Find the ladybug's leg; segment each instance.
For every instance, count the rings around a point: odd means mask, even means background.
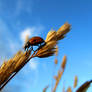
[[[33,49],[33,48],[32,46],[32,50],[35,52]]]
[[[30,50],[33,50],[33,47],[31,46]]]
[[[27,47],[27,51],[28,53],[28,49]]]
[[[42,44],[39,44],[39,48],[41,45]]]
[[[33,47],[32,45],[30,50],[33,50],[34,52]]]

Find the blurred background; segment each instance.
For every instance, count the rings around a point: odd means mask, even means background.
[[[67,57],[67,63],[65,71],[61,81],[57,89],[57,92],[61,92],[62,90],[63,85],[64,85],[66,89],[68,86],[73,86],[74,78],[75,75],[77,75],[79,80],[78,79],[78,84],[77,88],[86,81],[92,79],[92,28],[92,1],[90,0],[0,0],[0,65],[1,65],[3,61],[8,59],[12,57],[18,50],[23,50],[24,41],[27,34],[30,37],[36,36],[40,36],[45,39],[47,34],[51,29],[58,30],[58,28],[66,22],[69,22],[72,26],[71,31],[67,34],[66,38],[60,41],[58,45],[59,49],[58,58],[57,56],[58,61],[58,65],[55,71],[55,75],[57,74],[57,70],[59,69],[62,58],[65,54]],[[3,90],[3,91],[8,92],[16,92],[16,90],[19,92],[42,92],[43,88],[47,86],[48,85],[50,86],[46,92],[50,92],[51,88],[53,75],[54,65],[54,61],[55,57],[53,56],[54,57],[44,58],[45,59],[36,58],[32,59],[8,84]],[[91,86],[87,92],[91,92],[92,90],[92,86]]]

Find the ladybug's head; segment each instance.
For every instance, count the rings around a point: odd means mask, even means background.
[[[25,50],[30,47],[30,43],[28,42],[27,42],[24,47],[24,51]]]

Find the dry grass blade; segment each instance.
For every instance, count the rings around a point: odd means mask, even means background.
[[[78,82],[78,78],[79,77],[75,76],[74,83],[74,88],[76,88]]]
[[[46,86],[43,90],[43,92],[46,92],[49,86]]]
[[[19,51],[15,56],[7,61],[8,62],[3,63],[0,69],[0,87],[2,87],[2,86],[10,77],[13,73],[15,73],[22,64],[23,63],[28,59],[30,55],[30,52],[31,51],[27,52],[27,56],[25,52],[24,54],[22,51]]]
[[[65,92],[65,86],[63,86],[62,92]]]
[[[44,46],[40,49],[38,50],[35,56],[42,58],[40,57],[44,58],[42,57],[48,57],[53,55],[54,53],[55,55],[56,49],[55,47],[57,42],[56,41],[53,41],[49,42]]]
[[[46,38],[45,42],[50,42],[48,41],[56,40],[56,31],[52,30],[53,31],[49,31]]]
[[[62,26],[61,26],[57,32],[56,37],[57,35],[57,40],[60,40],[64,38],[65,34],[69,32],[70,31],[71,25],[67,23],[66,23]]]
[[[61,68],[64,69],[66,64],[66,56],[64,56],[61,64]]]
[[[45,41],[48,42],[49,41],[56,40],[57,41],[62,39],[66,36],[64,35],[69,32],[71,27],[70,24],[66,23],[64,25],[60,27],[58,31],[54,31],[53,29],[53,31],[49,31],[48,33]]]
[[[58,75],[57,76],[55,76],[55,80],[56,80],[55,85],[52,91],[51,91],[56,92],[57,87],[61,79],[61,77],[62,77],[65,67],[63,68],[63,70],[60,68],[60,70],[58,71]],[[63,60],[65,60],[66,61],[65,57],[66,58],[66,56],[63,57]],[[66,64],[66,63],[65,64]],[[65,65],[64,65],[65,66]],[[62,70],[62,71],[61,71]]]
[[[59,78],[56,76],[54,76],[54,79],[57,80]]]
[[[58,62],[57,58],[56,60],[55,58],[55,64],[59,63]]]
[[[54,30],[49,32],[47,36],[45,41],[46,43],[46,44],[40,47],[30,56],[31,51],[29,50],[28,52],[24,53],[21,51],[18,52],[14,57],[10,59],[6,62],[4,62],[0,68],[0,91],[9,81],[9,80],[13,78],[13,76],[15,76],[18,72],[30,59],[34,57],[38,57],[42,58],[52,56],[56,53],[57,53],[57,46],[56,48],[57,41],[61,39],[62,38],[64,38],[64,36],[70,29],[70,25],[67,23],[65,23],[57,32],[55,31]],[[61,72],[60,73],[58,78],[59,78],[60,81],[60,76],[62,76],[62,73],[65,71]],[[26,38],[26,42],[28,39],[28,35]],[[58,82],[57,83],[58,85]]]
[[[29,35],[27,34],[25,38],[24,44],[23,49],[26,43],[27,43],[29,39]]]
[[[71,87],[68,87],[67,92],[72,92],[72,91]]]
[[[42,54],[37,54],[36,56],[40,58],[45,58],[51,56],[53,56],[55,52],[56,51],[49,51],[47,52],[46,52]]]
[[[62,76],[63,75],[63,71],[59,71],[58,74],[58,76],[56,76],[56,81],[55,85],[53,89],[53,92],[56,92],[57,87]]]
[[[46,50],[52,49],[52,48],[56,46],[57,42],[56,41],[52,41],[47,43],[45,43],[47,44],[38,50],[39,52],[40,50],[40,53],[45,51]]]
[[[58,47],[56,47],[56,49],[55,47],[57,43],[57,41],[61,39],[61,34],[63,38],[64,36],[68,31],[69,33],[70,28],[70,24],[66,23],[57,31],[52,31],[48,32],[47,36],[45,41],[46,43],[43,47],[38,50],[36,55],[34,55],[41,58],[46,57],[47,57],[51,56],[56,53],[57,56],[58,51]],[[55,49],[53,52],[53,49],[54,47]]]
[[[57,57],[58,55],[58,46],[56,44],[56,53],[55,53]]]
[[[26,35],[25,39],[25,43],[28,42],[29,38],[29,35]]]
[[[86,82],[78,88],[76,92],[87,92],[87,90],[90,86],[91,82],[92,84],[92,79],[91,81],[88,81]]]

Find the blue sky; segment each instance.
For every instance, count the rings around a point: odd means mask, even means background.
[[[57,69],[59,69],[59,65],[61,61],[63,56],[66,55],[68,59],[66,69],[64,73],[63,77],[57,90],[57,92],[61,92],[62,91],[62,87],[64,84],[66,88],[69,86],[73,86],[73,84],[74,76],[77,75],[79,79],[78,83],[78,87],[83,83],[88,80],[92,80],[92,54],[91,56],[92,48],[92,26],[91,28],[92,20],[92,1],[90,0],[0,0],[0,63],[4,60],[8,59],[13,56],[14,53],[21,49],[22,51],[22,47],[24,43],[24,40],[25,34],[29,34],[30,37],[35,36],[37,35],[42,37],[45,39],[48,32],[52,27],[55,31],[56,30],[62,25],[66,22],[68,22],[72,25],[72,29],[71,30],[67,35],[65,39],[59,42],[58,47],[59,45],[59,54],[57,58],[58,58],[59,64],[58,63]],[[35,58],[30,61],[15,77],[5,88],[6,92],[16,92],[16,88],[19,92],[41,92],[43,88],[47,85],[51,86],[53,74],[54,65],[54,61],[55,57],[54,56],[49,58],[43,59]],[[91,92],[92,89],[91,86],[88,92]],[[50,92],[50,87],[47,92]]]

